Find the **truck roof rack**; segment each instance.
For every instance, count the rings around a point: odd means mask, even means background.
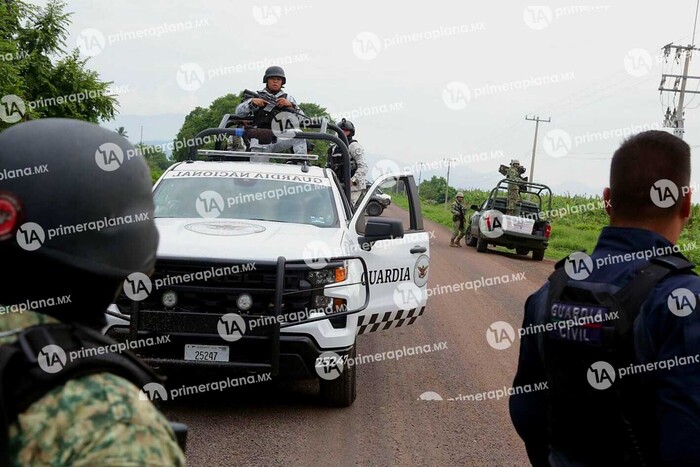
[[[276,136],[272,130],[256,128],[224,128],[223,127],[206,129],[201,131],[191,140],[193,144],[189,145],[187,162],[192,162],[196,160],[198,152],[198,144],[207,136],[225,134],[240,137],[249,136],[272,142],[276,141]],[[337,146],[341,153],[343,160],[343,179],[349,181],[351,177],[350,172],[350,156],[347,143],[347,139],[341,129],[335,125],[328,124],[327,128],[337,132],[340,136],[336,136],[322,132],[304,132],[300,130],[296,130],[291,139],[297,139],[320,140],[332,142]],[[265,153],[257,152],[242,152],[243,155],[237,154],[230,154],[226,160],[230,160],[234,157],[242,158],[259,157],[267,157]],[[350,183],[346,182],[343,187],[347,200],[351,200],[351,190]],[[300,155],[287,154],[292,160],[297,159],[302,160],[300,156],[304,156],[308,157],[308,155]],[[309,125],[308,128],[323,128],[323,123]],[[302,170],[308,170],[306,163]],[[236,151],[225,151],[227,153]],[[276,155],[271,158],[278,158]],[[215,144],[219,145],[219,141]]]
[[[198,149],[197,154],[209,157],[212,160],[225,160],[229,158],[235,158],[235,160],[244,160],[250,158],[265,157],[277,159],[295,160],[302,161],[315,161],[319,159],[318,155],[312,154],[308,154],[304,155],[300,154],[280,153],[256,152],[239,151],[219,150],[208,150]]]

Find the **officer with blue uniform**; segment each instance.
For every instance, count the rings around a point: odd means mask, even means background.
[[[547,389],[512,395],[509,402],[512,423],[525,444],[530,462],[536,466],[700,465],[700,311],[696,309],[700,280],[676,244],[692,210],[688,188],[690,180],[690,147],[677,137],[662,131],[648,131],[629,138],[615,153],[611,164],[610,185],[603,194],[611,225],[603,229],[591,256],[576,252],[558,263],[547,284],[526,300],[523,328],[538,326],[545,331],[523,336],[514,387],[528,387],[547,380]]]

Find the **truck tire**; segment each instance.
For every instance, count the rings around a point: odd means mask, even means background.
[[[356,365],[348,365],[346,360],[342,373],[336,378],[332,380],[319,379],[320,383],[320,399],[326,405],[337,407],[347,407],[351,406],[356,398]],[[356,345],[355,343],[348,354],[348,360],[356,358]]]
[[[519,255],[526,255],[531,251],[525,248],[516,248],[516,253]]]
[[[379,216],[381,215],[384,209],[382,205],[379,202],[375,201],[370,201],[367,206],[366,208],[366,212],[368,216],[374,217]]]
[[[545,258],[544,257],[545,250],[533,250],[532,256],[534,261],[541,261]]]
[[[471,230],[472,229],[468,229],[468,231],[465,240],[466,245],[470,247],[475,247],[477,244],[477,239],[472,235]]]
[[[488,244],[484,238],[480,237],[479,237],[476,244],[476,251],[482,253],[487,251],[488,245]]]

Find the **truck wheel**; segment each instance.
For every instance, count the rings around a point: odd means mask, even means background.
[[[472,235],[471,230],[472,229],[469,229],[465,240],[466,245],[471,247],[475,247],[477,244],[477,239]]]
[[[529,252],[529,250],[525,248],[516,248],[516,253],[519,255],[527,255]]]
[[[482,253],[487,251],[488,244],[485,239],[480,237],[477,241],[476,246],[476,251]]]
[[[330,406],[339,407],[347,407],[351,406],[356,398],[356,365],[348,365],[346,360],[342,373],[337,378],[330,380],[320,379],[320,398],[323,403]],[[356,345],[355,343],[348,354],[348,360],[356,358]]]
[[[540,261],[541,261],[545,258],[544,257],[545,250],[533,250],[533,255],[532,253],[533,260]]]
[[[369,202],[366,208],[367,215],[372,217],[379,216],[381,215],[383,211],[383,207],[380,203],[375,201],[370,201],[372,202]]]

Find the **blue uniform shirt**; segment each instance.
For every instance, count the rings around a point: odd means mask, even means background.
[[[671,370],[659,369],[647,373],[649,381],[657,395],[655,410],[660,433],[659,451],[664,465],[700,465],[700,363],[691,363]],[[675,289],[684,288],[693,292],[697,297],[700,292],[700,276],[681,274],[666,278],[651,291],[634,324],[635,348],[638,363],[648,363],[700,354],[700,299],[692,313],[682,318],[669,310],[668,298]],[[594,266],[592,273],[584,281],[609,283],[621,287],[627,283],[635,272],[649,263],[644,258],[621,262],[611,259],[617,255],[647,251],[670,250],[673,246],[667,239],[652,231],[635,228],[605,227],[591,256]],[[550,452],[547,436],[547,390],[513,395],[509,400],[511,418],[516,430],[525,443],[529,458],[533,465],[567,465],[557,461],[562,459],[557,452]],[[538,335],[530,334],[522,337],[518,367],[513,386],[535,384],[548,379],[538,348]],[[525,305],[523,328],[529,325],[544,324],[546,319],[547,283],[542,288],[529,297]],[[581,441],[595,450],[595,442],[590,439]]]

